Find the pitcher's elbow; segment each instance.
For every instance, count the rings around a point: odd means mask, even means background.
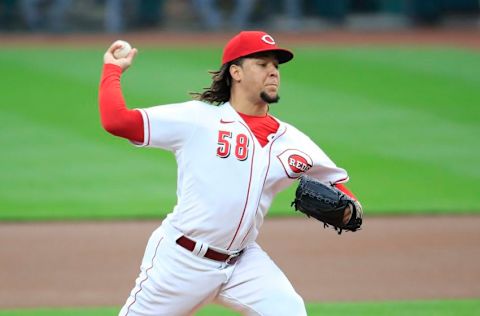
[[[121,129],[121,128],[118,123],[102,120],[101,123],[102,126],[105,131],[113,135],[118,136],[119,132]]]

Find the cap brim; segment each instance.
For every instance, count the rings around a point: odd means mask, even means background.
[[[273,50],[273,51],[277,57],[278,60],[280,64],[285,63],[289,61],[294,57],[293,53],[288,50],[284,49],[275,49],[277,50]]]
[[[242,57],[246,57],[257,54],[262,53],[273,53],[276,57],[279,63],[280,64],[285,63],[289,61],[294,57],[293,53],[288,50],[284,49],[277,48],[275,49],[271,49],[259,50]]]

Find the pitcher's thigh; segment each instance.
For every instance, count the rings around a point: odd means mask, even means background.
[[[303,300],[296,292],[290,282],[284,274],[263,250],[257,245],[248,247],[240,260],[239,260],[231,277],[222,289],[218,297],[219,303],[223,304],[243,313],[244,315],[301,316],[307,315]]]
[[[142,264],[141,271],[135,286],[118,316],[154,316],[189,315],[202,304],[212,299],[216,295],[221,284],[225,282],[226,276],[217,268],[218,264],[196,256],[155,232],[149,240]]]

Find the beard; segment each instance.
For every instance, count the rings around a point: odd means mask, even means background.
[[[278,94],[277,94],[273,96],[269,96],[265,91],[262,91],[260,94],[261,99],[267,103],[269,104],[273,103],[277,103],[278,102],[280,98]]]

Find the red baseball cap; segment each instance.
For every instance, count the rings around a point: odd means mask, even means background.
[[[293,57],[293,53],[286,49],[279,48],[272,36],[262,31],[242,31],[231,39],[224,48],[222,60],[222,65],[238,58],[247,56],[255,53],[271,51],[277,56],[279,63],[284,63],[290,61]]]

